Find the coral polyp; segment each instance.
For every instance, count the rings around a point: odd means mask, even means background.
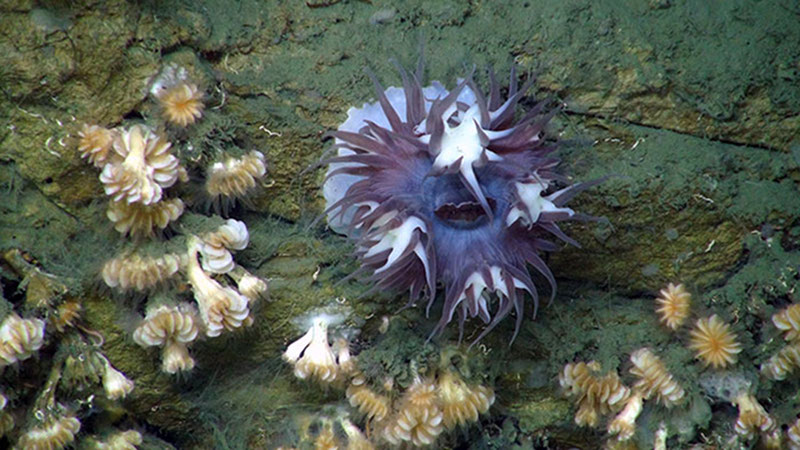
[[[206,191],[215,204],[227,202],[244,197],[257,186],[258,182],[265,176],[267,167],[264,155],[258,151],[253,151],[239,158],[230,157],[222,161],[215,162],[208,168],[205,186]]]
[[[193,123],[197,120],[202,117],[204,105],[202,101],[203,93],[196,84],[186,81],[182,81],[159,92],[157,97],[163,109],[163,113],[167,121],[173,124],[184,127]]]
[[[642,348],[632,353],[630,357],[633,366],[629,371],[638,378],[633,388],[637,391],[641,392],[645,400],[655,396],[657,400],[667,407],[671,407],[682,402],[685,397],[685,391],[678,383],[668,371],[666,367],[659,357],[654,354],[649,348]]]
[[[100,178],[104,185],[105,192],[115,201],[123,201],[148,205],[160,202],[163,189],[172,186],[178,179],[180,172],[178,159],[170,153],[171,143],[144,126],[135,125],[119,132],[113,142],[113,151],[108,158],[108,163],[104,165]]]
[[[78,148],[81,152],[82,158],[85,158],[96,167],[101,168],[104,166],[115,137],[115,131],[114,131],[95,125],[84,124],[81,130],[78,134],[79,137]]]
[[[660,295],[656,300],[658,306],[656,310],[660,317],[661,322],[674,331],[683,324],[688,316],[690,311],[691,301],[691,296],[682,284],[676,285],[670,282],[668,286],[660,291]]]
[[[597,425],[601,415],[619,410],[630,396],[630,389],[622,383],[616,371],[611,371],[601,376],[600,371],[601,367],[595,360],[588,363],[581,362],[575,363],[568,363],[559,374],[559,383],[569,396],[575,397],[578,408],[575,417],[575,424],[593,427]]]
[[[180,256],[173,254],[166,254],[155,257],[143,256],[137,253],[115,257],[105,263],[101,272],[103,279],[107,286],[125,291],[131,289],[139,291],[146,291],[167,280],[178,272],[180,265]]]
[[[148,309],[146,317],[133,333],[133,340],[142,347],[157,346],[163,347],[162,354],[162,370],[167,373],[174,374],[178,372],[191,370],[195,366],[195,361],[189,354],[187,345],[196,339],[200,330],[200,324],[195,307],[185,304],[178,306],[172,306],[162,305]]]
[[[0,367],[12,364],[30,357],[41,348],[44,343],[45,322],[43,320],[34,318],[24,319],[20,317],[15,313],[9,313],[0,325]]]
[[[531,80],[519,88],[513,70],[507,98],[500,95],[500,87],[491,74],[488,98],[477,87],[470,74],[450,92],[437,82],[423,89],[420,84],[421,72],[409,75],[401,69],[403,87],[384,89],[375,81],[379,101],[348,110],[348,118],[333,134],[338,155],[327,160],[329,166],[324,186],[329,226],[355,239],[362,272],[371,272],[371,280],[381,289],[409,289],[412,303],[426,290],[429,310],[434,301],[438,282],[446,287],[441,318],[433,333],[441,332],[457,313],[460,325],[468,318],[478,317],[488,325],[479,339],[512,311],[516,311],[517,331],[523,314],[524,291],[538,304],[539,294],[526,268],[529,263],[549,281],[552,298],[555,294],[555,278],[540,255],[557,249],[550,237],[578,244],[561,231],[556,222],[585,217],[564,206],[574,195],[594,183],[569,185],[555,170],[559,160],[550,156],[555,146],[546,141],[544,130],[553,112],[545,114],[546,102],[540,102],[517,121],[514,110],[532,84]]]
[[[156,230],[163,230],[172,222],[178,219],[184,211],[184,204],[179,198],[167,199],[148,205],[137,203],[128,203],[124,201],[110,201],[106,214],[108,219],[114,224],[114,228],[120,233],[124,235],[128,234],[135,237],[152,236]]]
[[[742,350],[741,345],[737,342],[735,334],[730,330],[730,326],[724,322],[715,314],[708,318],[702,319],[698,319],[694,327],[690,332],[691,338],[689,347],[696,351],[696,357],[701,360],[707,365],[717,368],[722,368],[727,366],[736,362],[738,353]]]
[[[294,365],[294,374],[301,379],[314,378],[322,382],[331,382],[336,379],[338,372],[336,357],[328,341],[328,321],[323,318],[316,318],[312,325],[304,335],[296,341],[289,345],[283,355],[284,360]]]

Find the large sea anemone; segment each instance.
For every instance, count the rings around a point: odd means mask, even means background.
[[[356,239],[361,273],[368,272],[377,289],[410,289],[410,305],[424,292],[428,299],[427,312],[435,301],[437,284],[442,282],[445,292],[441,318],[433,333],[440,333],[458,312],[460,331],[467,317],[480,317],[487,325],[478,340],[514,309],[516,316],[516,337],[522,317],[526,290],[537,308],[539,296],[526,266],[530,263],[550,284],[552,301],[557,283],[540,254],[558,249],[551,236],[574,245],[578,244],[558,228],[558,221],[585,218],[564,205],[577,193],[596,182],[568,185],[566,178],[554,171],[560,160],[550,156],[556,144],[545,137],[545,127],[556,110],[547,111],[547,102],[539,102],[517,120],[514,113],[533,81],[530,79],[519,90],[513,68],[506,97],[490,71],[488,97],[476,87],[471,73],[449,92],[439,81],[421,88],[422,64],[412,75],[400,68],[403,86],[384,89],[372,75],[379,101],[348,110],[348,119],[333,133],[337,155],[326,160],[328,170],[323,189],[327,204],[328,224],[335,230]]]

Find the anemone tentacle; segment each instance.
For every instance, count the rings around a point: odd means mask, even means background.
[[[550,284],[551,302],[556,292],[556,279],[540,255],[559,248],[548,236],[574,246],[579,244],[563,232],[556,222],[589,218],[565,206],[576,194],[602,181],[569,185],[569,180],[557,172],[559,160],[551,156],[557,145],[545,135],[546,126],[558,109],[549,109],[550,101],[540,101],[515,122],[516,109],[534,82],[531,77],[519,88],[515,69],[511,71],[506,98],[491,70],[487,96],[478,89],[471,72],[449,91],[436,81],[422,88],[422,68],[411,74],[398,65],[403,87],[383,88],[375,75],[369,72],[379,100],[348,111],[348,119],[332,134],[337,155],[323,161],[328,167],[323,189],[327,202],[326,212],[330,227],[356,240],[356,256],[376,288],[410,290],[409,305],[423,295],[427,297],[427,314],[436,302],[437,284],[444,287],[440,318],[432,333],[440,333],[457,315],[461,330],[466,319],[479,317],[486,325],[478,340],[513,311],[517,315],[515,336],[519,329],[526,297],[533,299],[535,316],[540,296],[527,268],[528,264]]]

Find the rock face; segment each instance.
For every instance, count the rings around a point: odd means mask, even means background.
[[[498,434],[470,436],[499,446],[526,443],[543,432],[572,444],[572,413],[551,382],[565,362],[593,359],[622,373],[627,354],[639,347],[661,345],[668,368],[689,367],[681,374],[695,408],[670,422],[690,421],[689,431],[709,422],[708,404],[691,382],[702,370],[677,336],[657,327],[652,298],[668,281],[684,282],[695,296],[694,312],[719,313],[739,334],[744,347],[734,370],[755,376],[751,367],[777,351],[768,318],[796,298],[800,208],[800,81],[798,5],[777,0],[749,4],[659,1],[622,3],[581,1],[509,2],[408,1],[395,5],[364,1],[238,2],[235,8],[224,2],[33,2],[18,0],[0,7],[0,251],[19,249],[30,265],[56,277],[60,286],[36,295],[54,301],[32,306],[24,300],[30,277],[0,262],[0,280],[10,307],[43,317],[65,303],[82,302],[81,326],[104,337],[102,352],[137,384],[123,406],[107,404],[103,424],[84,424],[75,439],[94,439],[125,412],[133,422],[154,426],[178,446],[209,437],[195,433],[209,423],[230,425],[214,437],[243,445],[267,444],[279,433],[275,412],[294,406],[300,415],[341,397],[300,388],[278,361],[284,343],[296,338],[290,320],[334,300],[353,309],[361,335],[356,350],[368,349],[381,335],[381,316],[393,316],[406,300],[401,292],[361,295],[370,285],[356,282],[335,283],[355,270],[344,241],[309,222],[321,214],[320,173],[312,169],[325,150],[324,134],[344,120],[348,108],[372,99],[374,92],[363,66],[399,86],[392,58],[410,68],[424,46],[427,79],[452,82],[468,63],[506,74],[513,59],[519,73],[536,72],[540,97],[553,96],[565,104],[550,132],[563,140],[558,156],[577,181],[611,177],[574,200],[574,208],[603,218],[567,229],[583,246],[555,253],[549,262],[562,287],[552,308],[542,308],[507,352],[508,327],[501,326],[481,344],[498,365],[486,371],[497,379],[498,403],[507,407]],[[235,261],[263,278],[272,278],[269,303],[254,308],[254,326],[222,342],[206,341],[196,345],[197,376],[185,381],[159,373],[159,359],[133,343],[134,315],[144,315],[143,299],[113,295],[97,287],[102,263],[118,252],[144,243],[119,237],[106,217],[106,199],[96,170],[79,157],[78,134],[85,122],[109,127],[159,123],[160,107],[150,87],[169,64],[183,68],[204,93],[204,116],[190,128],[163,127],[190,180],[187,186],[202,185],[209,163],[255,150],[265,154],[268,174],[244,205],[230,212],[249,226],[251,244]],[[24,408],[31,406],[52,369],[42,358],[19,363],[38,387],[22,386],[9,370],[1,374],[17,406],[15,440],[26,426]],[[49,356],[66,351],[70,337],[47,326],[43,351]],[[433,326],[417,308],[399,315],[423,340]],[[205,199],[189,187],[175,190],[192,212],[205,212]],[[789,402],[794,379],[758,391]],[[638,444],[649,447],[657,424],[649,424]],[[788,406],[773,418],[783,426],[791,415]],[[156,246],[175,241],[155,237],[144,241]],[[263,422],[251,420],[254,410],[263,411]],[[259,368],[279,374],[266,381]],[[694,430],[679,437],[692,443]],[[190,227],[182,218],[173,229]],[[441,339],[459,339],[454,331]]]

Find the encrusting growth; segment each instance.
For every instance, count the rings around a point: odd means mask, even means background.
[[[691,337],[689,348],[696,351],[696,358],[700,359],[707,365],[717,368],[722,368],[735,363],[737,359],[736,355],[742,350],[741,345],[736,341],[736,337],[730,330],[730,326],[722,321],[716,314],[706,318],[697,320],[694,327],[690,332]]]
[[[691,296],[685,289],[683,284],[677,284],[669,283],[666,289],[661,289],[659,297],[655,300],[659,306],[655,309],[660,317],[661,322],[674,331],[684,323],[690,312]]]

